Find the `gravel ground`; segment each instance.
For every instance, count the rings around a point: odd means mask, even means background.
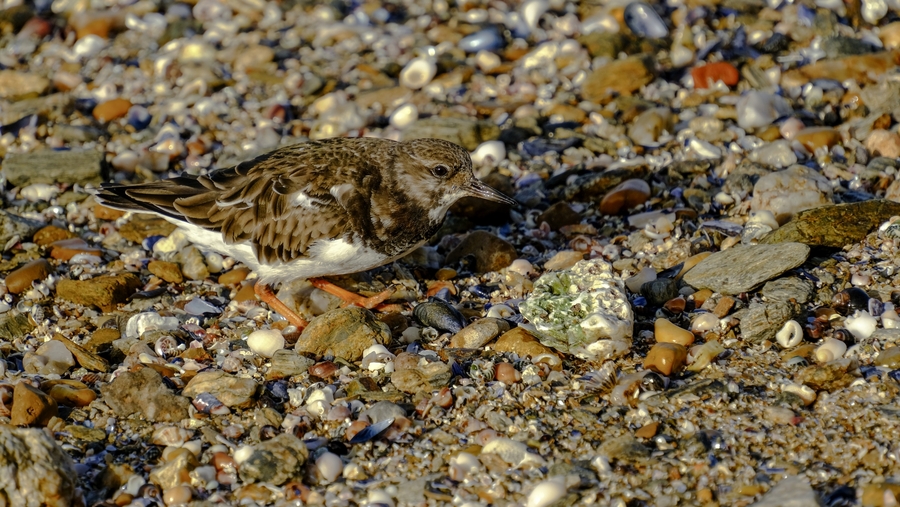
[[[595,2],[381,2],[74,0],[0,1],[0,151],[4,184],[0,230],[0,505],[525,505],[893,506],[900,494],[900,275],[896,266],[900,252],[900,80],[900,4],[893,0]],[[254,299],[254,274],[232,259],[191,246],[190,238],[162,219],[103,208],[90,194],[103,181],[138,182],[223,168],[283,145],[338,136],[447,139],[470,150],[479,178],[516,199],[516,209],[475,199],[458,202],[433,240],[399,262],[334,282],[365,295],[396,287],[390,306],[376,312],[348,307],[302,280],[281,286],[279,296],[312,320],[302,332]]]

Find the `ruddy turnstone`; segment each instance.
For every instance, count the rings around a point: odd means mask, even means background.
[[[96,196],[102,204],[122,210],[156,214],[186,231],[196,246],[235,258],[259,275],[254,289],[260,299],[301,329],[308,323],[276,297],[271,284],[302,278],[352,303],[372,308],[390,296],[390,290],[367,299],[348,292],[319,277],[363,272],[401,258],[428,240],[440,227],[450,206],[462,197],[472,196],[512,205],[515,201],[480,182],[473,174],[469,153],[458,145],[438,139],[420,139],[400,142],[371,138],[334,138],[283,147],[231,168],[216,170],[204,176],[182,176],[155,182],[131,185],[103,184]]]

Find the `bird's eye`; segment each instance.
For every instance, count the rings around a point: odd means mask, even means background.
[[[432,173],[439,178],[443,178],[449,174],[450,170],[446,165],[441,164],[436,166],[432,169]]]

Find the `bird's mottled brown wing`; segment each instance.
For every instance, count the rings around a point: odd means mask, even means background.
[[[358,177],[352,157],[310,156],[310,148],[323,149],[314,142],[282,148],[231,168],[215,171],[206,176],[175,178],[147,184],[126,186],[116,185],[104,186],[98,196],[103,201],[120,208],[158,213],[221,233],[226,243],[249,242],[254,248],[259,259],[264,262],[289,261],[303,256],[314,241],[321,238],[339,238],[350,232],[358,220],[346,208],[365,201],[356,194],[356,186],[352,184]],[[334,149],[343,154],[345,149],[336,145]]]

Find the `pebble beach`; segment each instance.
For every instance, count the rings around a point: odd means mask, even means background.
[[[153,0],[0,0],[0,405],[0,506],[481,506],[561,507],[579,505],[638,506],[897,507],[900,485],[900,0],[447,1]],[[311,322],[301,331],[255,298],[255,273],[231,258],[194,246],[189,235],[159,217],[105,208],[92,196],[102,182],[142,182],[227,168],[282,146],[334,137],[439,138],[469,150],[478,179],[516,200],[517,207],[468,198],[455,203],[437,235],[410,255],[374,270],[329,280],[366,296],[394,287],[388,306],[375,311],[349,306],[301,279],[277,287],[279,297]]]

